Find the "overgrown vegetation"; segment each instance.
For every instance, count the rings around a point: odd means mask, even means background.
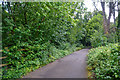
[[[4,72],[3,70],[3,78],[18,78],[22,76],[28,72],[33,71],[38,68],[44,66],[49,63],[55,61],[55,60],[65,56],[69,54],[74,51],[76,47],[74,46],[70,47],[72,46],[69,44],[65,46],[67,48],[63,50],[61,48],[61,50],[56,48],[54,45],[50,45],[49,41],[48,43],[46,43],[42,45],[38,46],[39,45],[35,46],[29,46],[31,45],[26,46],[25,51],[19,51],[18,48],[20,47],[16,46],[15,46],[9,49],[10,51],[3,50],[5,51],[3,51],[4,55],[7,55],[7,57],[3,63],[5,63],[9,64],[8,66],[3,68]]]
[[[2,57],[6,56],[8,57],[2,60],[2,64],[7,64],[7,66],[2,67],[2,77],[3,79],[8,78],[19,78],[26,74],[27,73],[45,65],[55,60],[65,56],[71,53],[76,50],[79,50],[86,47],[90,46],[95,47],[108,45],[106,44],[110,43],[114,43],[118,42],[118,36],[116,30],[114,26],[110,26],[111,32],[107,34],[104,34],[103,23],[103,16],[101,11],[88,12],[86,7],[85,7],[83,2],[80,3],[76,2],[2,2],[2,49]],[[98,55],[101,54],[98,51]],[[88,56],[92,57],[92,54]]]
[[[6,2],[8,3],[3,3],[2,8],[3,12],[2,13],[3,17],[2,18],[2,23],[3,37],[2,35],[3,41],[3,55],[1,56],[7,56],[7,58],[2,60],[2,64],[8,64],[8,65],[2,68],[3,78],[17,78],[21,77],[27,73],[47,64],[57,59],[67,55],[71,53],[76,50],[76,46],[78,47],[77,50],[83,48],[83,46],[81,43],[77,44],[76,45],[77,37],[79,31],[83,32],[80,29],[81,26],[77,27],[77,23],[79,23],[79,21],[77,17],[76,19],[72,18],[74,14],[75,11],[81,14],[82,15],[81,11],[83,12],[87,9],[84,8],[79,6],[84,6],[83,2],[78,5],[78,3],[71,3],[55,2],[57,3],[49,2],[35,2],[33,3],[29,2],[23,3],[25,2],[19,3],[21,2]],[[82,16],[81,17],[78,17],[82,19]]]
[[[119,65],[120,58],[117,56],[120,56],[120,45],[116,44],[108,44],[110,45],[103,46],[97,47],[99,48],[94,48],[89,51],[88,58],[88,62],[87,60],[88,66],[88,70],[90,71],[89,78],[94,78],[98,80],[105,79],[115,80],[120,78],[119,71],[120,73],[120,65],[119,67],[120,63]]]

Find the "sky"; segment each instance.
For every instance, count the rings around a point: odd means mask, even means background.
[[[89,9],[87,10],[93,12],[93,11],[95,7],[94,8],[93,4],[92,0],[87,1],[89,0],[84,0],[85,6]],[[96,6],[98,10],[102,10],[100,2],[98,4],[96,1],[97,5]],[[108,6],[105,6],[105,11],[108,17],[109,11],[109,10]],[[113,17],[112,15],[110,21],[110,22],[114,22]],[[115,17],[117,17],[118,13],[116,11],[115,13]]]

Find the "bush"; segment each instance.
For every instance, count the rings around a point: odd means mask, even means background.
[[[86,30],[86,40],[85,41],[90,44],[92,42],[90,38],[91,38],[95,39],[93,40],[94,42],[96,38],[97,39],[100,35],[101,36],[103,32],[103,25],[102,27],[103,20],[103,16],[100,14],[98,14],[94,16],[93,15],[92,19],[89,20],[85,28]],[[96,47],[98,44],[95,44]],[[98,36],[98,37],[97,38],[97,36]],[[98,40],[99,40],[99,39],[98,38]],[[96,42],[97,42],[98,41],[96,41]],[[92,44],[92,46],[93,46],[93,45]]]
[[[117,57],[120,56],[119,51],[120,53],[120,49],[117,48],[120,47],[120,44],[118,47],[118,44],[108,44],[110,45],[103,46],[96,48],[94,48],[89,51],[87,63],[88,63],[88,67],[93,69],[90,71],[93,72],[95,75],[95,77],[93,77],[101,80],[108,79],[116,79],[120,78],[119,73],[119,68],[120,68],[118,64],[118,62],[120,59]]]
[[[33,71],[38,68],[44,66],[49,63],[55,61],[55,60],[65,56],[72,53],[76,49],[76,45],[73,45],[71,48],[69,43],[66,43],[62,46],[65,46],[65,49],[59,49],[54,46],[55,45],[50,44],[50,42],[47,42],[41,45],[40,44],[36,45],[31,45],[23,43],[20,44],[22,45],[13,46],[9,48],[7,46],[3,51],[3,56],[6,56],[7,54],[7,58],[2,61],[3,64],[10,64],[7,66],[2,68],[2,74],[3,72],[2,77],[3,79],[10,78],[19,78],[26,74],[27,73]],[[22,50],[21,46],[23,46],[24,44],[24,48]]]
[[[110,43],[114,43],[118,42],[118,36],[115,31],[113,34],[113,32],[109,34],[108,35],[108,42]]]
[[[107,38],[108,37],[104,36],[104,34],[96,30],[95,31],[90,37],[91,46],[94,47],[103,46],[101,45],[106,45],[107,43]]]

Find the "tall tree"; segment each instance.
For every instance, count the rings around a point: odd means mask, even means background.
[[[109,13],[108,18],[106,17],[105,12],[105,2],[101,2],[101,5],[103,13],[103,17],[104,21],[103,22],[104,32],[105,34],[110,33],[109,29],[110,31],[110,20],[113,13],[114,25],[116,25],[115,22],[115,6],[116,2],[111,2],[107,3],[109,4]]]
[[[105,2],[101,2],[102,9],[103,13],[103,18],[104,22],[103,20],[104,33],[108,33],[107,25],[107,21],[105,11]]]
[[[120,40],[120,2],[118,2],[118,23],[117,28],[118,32],[117,30],[118,37],[118,40]]]

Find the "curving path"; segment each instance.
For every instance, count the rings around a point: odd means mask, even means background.
[[[33,72],[30,73],[23,77],[24,78],[87,78],[86,61],[87,56],[86,55],[88,54],[88,50],[90,49],[83,49],[79,51],[77,51],[67,56],[65,56],[65,57],[55,61],[56,62],[53,62],[43,67],[38,69]]]

